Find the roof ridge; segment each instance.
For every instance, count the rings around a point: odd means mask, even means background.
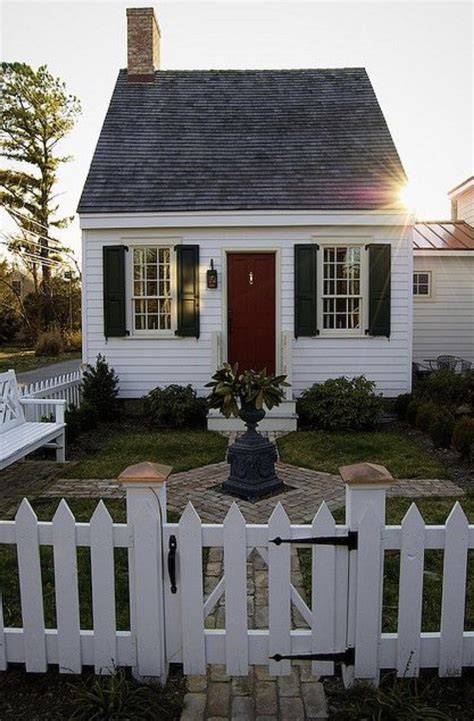
[[[268,73],[275,72],[283,73],[306,72],[323,72],[346,71],[363,71],[368,75],[366,67],[361,66],[346,66],[342,67],[308,67],[286,68],[195,68],[190,69],[184,68],[172,68],[156,70],[154,74],[158,76],[168,73],[234,73],[238,74],[253,73]],[[120,68],[118,72],[127,73],[127,68]]]

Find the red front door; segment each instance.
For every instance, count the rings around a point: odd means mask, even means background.
[[[268,373],[275,373],[275,253],[229,253],[228,258],[228,359],[231,364],[238,362],[240,370],[260,370],[265,367]]]

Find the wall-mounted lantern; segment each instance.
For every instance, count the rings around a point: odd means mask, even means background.
[[[214,269],[213,258],[210,261],[210,267],[207,271],[207,288],[214,289],[218,287],[218,281],[217,270]]]

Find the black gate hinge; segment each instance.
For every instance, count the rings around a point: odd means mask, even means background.
[[[325,661],[338,663],[342,663],[346,665],[354,665],[355,661],[355,647],[350,647],[341,652],[327,653],[303,654],[286,655],[276,654],[269,658],[275,661],[279,662],[283,660],[297,660],[320,661]]]
[[[357,550],[358,544],[358,531],[349,531],[346,536],[327,536],[303,538],[284,539],[278,536],[269,540],[269,543],[273,543],[278,546],[284,543],[304,544],[315,545],[326,545],[343,546],[347,547],[349,551]]]

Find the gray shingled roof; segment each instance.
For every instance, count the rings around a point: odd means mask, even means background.
[[[157,71],[153,83],[128,83],[125,69],[120,71],[79,205],[80,213],[287,209],[291,210],[376,209],[396,206],[398,186],[406,179],[403,168],[366,71],[356,68],[323,70],[261,70]]]

